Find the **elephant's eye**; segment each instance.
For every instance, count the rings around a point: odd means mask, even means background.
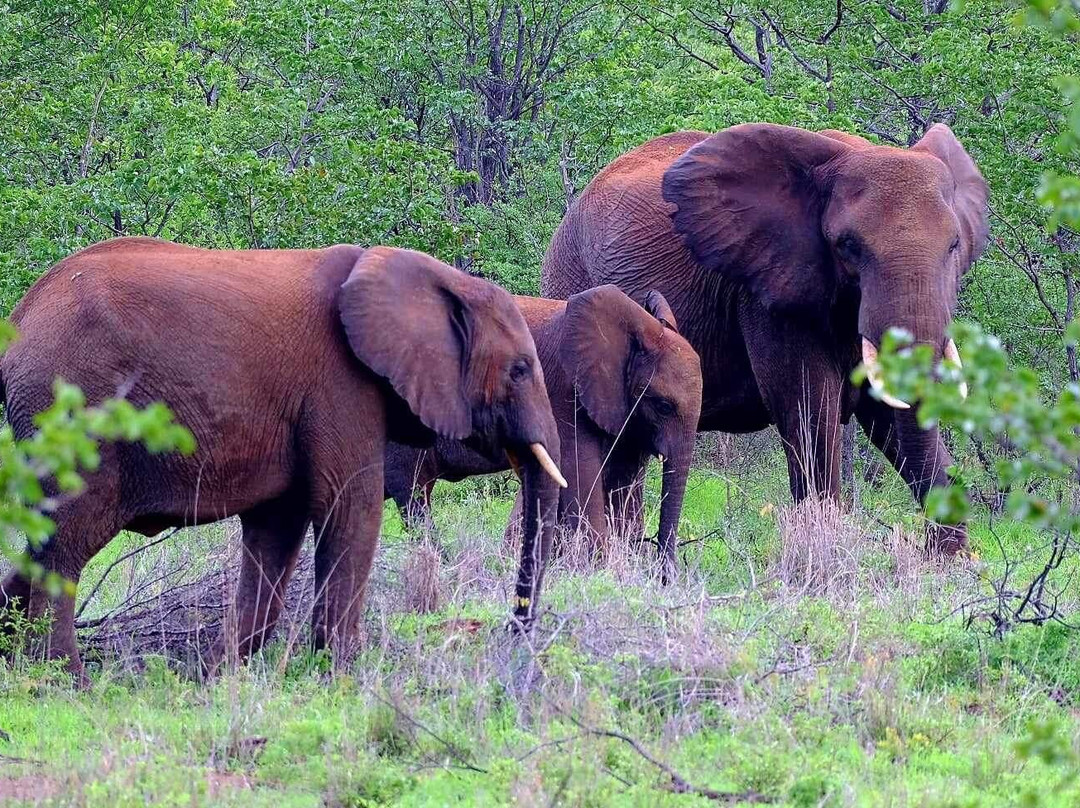
[[[530,368],[528,363],[523,360],[519,360],[512,365],[509,372],[510,378],[513,383],[520,383],[530,376]]]
[[[675,405],[669,400],[662,398],[655,398],[652,402],[654,408],[660,417],[670,417],[674,415],[676,410]]]
[[[835,251],[840,258],[845,261],[856,261],[862,256],[862,248],[858,238],[853,235],[846,234],[838,238],[835,244]]]
[[[955,253],[958,249],[960,245],[960,239],[958,235],[950,245],[949,250],[949,254]]]

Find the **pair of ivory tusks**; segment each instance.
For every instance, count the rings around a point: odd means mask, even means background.
[[[867,338],[863,337],[862,342],[862,358],[867,374],[867,379],[871,387],[879,393],[882,401],[892,407],[899,409],[910,409],[910,404],[883,391],[884,383],[880,373],[880,368],[877,361],[878,354],[877,350]],[[956,344],[953,339],[949,338],[945,346],[943,354],[945,360],[959,369],[963,367]],[[966,382],[960,381],[959,390],[962,399],[966,399],[968,395],[968,388]]]
[[[568,484],[555,463],[542,444],[537,442],[530,444],[530,449],[545,472],[562,488],[567,488]],[[515,474],[520,477],[521,473],[519,462],[516,457],[511,451],[507,450],[506,454]]]

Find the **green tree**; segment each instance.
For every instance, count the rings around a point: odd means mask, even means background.
[[[1070,577],[1054,576],[1066,560],[1080,555],[1080,385],[1076,373],[1076,349],[1080,341],[1080,320],[1074,318],[1071,280],[1066,283],[1068,298],[1063,339],[1070,362],[1069,379],[1048,396],[1045,381],[1033,368],[1011,362],[1005,344],[978,324],[961,321],[953,324],[952,335],[962,347],[963,368],[935,360],[930,346],[911,346],[910,335],[895,330],[885,337],[880,360],[890,392],[902,399],[919,402],[918,416],[923,425],[937,424],[1003,449],[992,470],[995,486],[1008,493],[1005,507],[1008,515],[1037,529],[1045,539],[1036,554],[1037,562],[1021,572],[1027,580],[1009,580],[1014,571],[1007,562],[1003,577],[986,579],[995,592],[988,614],[998,634],[1021,622],[1066,621],[1076,602]],[[1053,167],[1043,172],[1037,197],[1049,212],[1048,230],[1053,235],[1065,227],[1080,227],[1080,217],[1073,196],[1080,180]],[[1078,23],[1075,6],[1030,0],[1022,20],[1046,30],[1046,35],[1072,37]],[[927,504],[928,516],[945,521],[967,518],[970,506],[966,490],[956,485],[933,493]],[[1080,115],[1072,108],[1055,145],[1062,160],[1074,166],[1080,153]],[[1076,81],[1068,79],[1056,83],[1070,99],[1076,100]],[[961,395],[961,386],[972,392],[968,399]]]

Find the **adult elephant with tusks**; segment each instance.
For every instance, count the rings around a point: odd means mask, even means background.
[[[30,289],[11,316],[21,335],[0,361],[7,416],[19,439],[34,432],[33,415],[48,406],[55,377],[79,385],[93,404],[124,390],[137,406],[163,400],[193,433],[198,447],[192,456],[150,454],[141,446],[120,443],[103,446],[101,463],[79,497],[58,499],[55,536],[32,554],[43,568],[76,583],[85,564],[122,528],[152,535],[163,529],[239,515],[243,530],[243,558],[236,598],[240,657],[259,649],[275,622],[308,525],[314,524],[316,538],[313,643],[346,660],[356,644],[362,597],[376,548],[382,513],[384,448],[388,439],[428,445],[439,435],[513,453],[522,467],[528,516],[517,585],[516,617],[526,626],[533,617],[558,496],[558,437],[534,344],[524,320],[507,292],[415,251],[342,245],[320,250],[207,251],[153,239],[125,238],[94,245],[59,262]],[[2,583],[0,606],[17,604],[33,619],[53,610],[46,650],[82,675],[73,622],[74,600],[13,573]],[[210,667],[227,649],[222,638]]]
[[[558,227],[543,264],[542,293],[562,298],[600,283],[614,283],[632,295],[657,288],[671,304],[683,333],[701,356],[704,384],[700,429],[740,432],[776,425],[786,453],[792,494],[796,501],[813,492],[838,495],[840,427],[853,413],[869,437],[899,471],[920,503],[932,487],[947,484],[951,459],[936,428],[922,430],[910,405],[884,394],[874,368],[882,335],[891,327],[903,328],[942,359],[959,363],[959,353],[945,332],[955,309],[960,279],[988,242],[987,186],[977,167],[948,127],[937,123],[911,148],[880,147],[858,136],[832,131],[815,132],[771,124],[742,124],[716,133],[680,132],[658,137],[615,160],[589,184]],[[966,545],[965,525],[932,525],[927,539],[930,550],[952,554]],[[861,360],[872,370],[861,389],[850,382],[851,372]]]

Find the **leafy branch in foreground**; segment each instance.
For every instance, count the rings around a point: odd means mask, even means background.
[[[1075,494],[1080,472],[1080,385],[1070,382],[1049,402],[1034,370],[1010,365],[999,338],[986,333],[976,324],[955,322],[950,333],[962,347],[963,368],[947,361],[937,361],[928,345],[913,346],[910,334],[894,328],[884,336],[878,360],[888,393],[907,401],[919,402],[918,417],[923,428],[939,425],[999,446],[1004,450],[992,469],[996,487],[1007,493],[1005,514],[1034,528],[1048,538],[1044,550],[1049,556],[1018,590],[1008,580],[1015,570],[1007,558],[1004,578],[989,582],[995,589],[990,617],[999,633],[1017,623],[1064,619],[1059,607],[1061,591],[1050,585],[1051,574],[1080,549],[1080,502]],[[948,524],[968,518],[971,504],[958,473],[952,486],[932,491],[926,502],[927,517]],[[1069,325],[1066,339],[1072,346],[1080,342],[1080,320]],[[971,392],[966,399],[960,392],[964,383]]]
[[[1027,735],[1016,744],[1016,753],[1020,760],[1025,762],[1035,759],[1039,760],[1048,767],[1061,770],[1060,776],[1025,789],[1020,795],[1020,805],[1033,807],[1047,804],[1042,797],[1052,795],[1065,795],[1068,790],[1080,780],[1080,755],[1073,748],[1067,735],[1056,723],[1052,722],[1034,722],[1029,726]]]
[[[83,473],[96,471],[100,463],[99,445],[103,441],[141,442],[152,453],[176,450],[189,455],[196,447],[191,431],[176,423],[168,407],[157,402],[141,410],[123,399],[112,399],[88,408],[85,397],[79,388],[57,378],[53,387],[54,399],[51,406],[34,417],[36,430],[30,438],[17,439],[10,424],[0,426],[0,550],[21,572],[35,579],[43,578],[43,571],[16,539],[15,534],[22,534],[32,548],[43,546],[56,527],[47,514],[57,506],[58,500],[46,493],[49,481],[54,481],[59,496],[76,496],[84,490]],[[0,320],[0,353],[12,341],[15,332],[9,324]],[[44,580],[49,587],[59,590],[66,583],[54,575],[45,575]]]

